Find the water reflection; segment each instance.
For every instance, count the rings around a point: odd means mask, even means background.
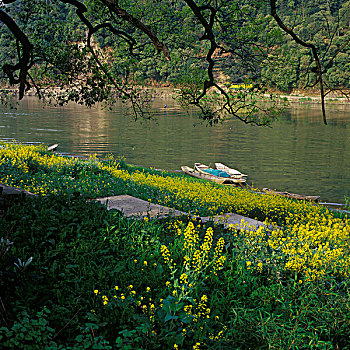
[[[334,201],[342,201],[344,194],[350,195],[350,160],[348,156],[350,148],[350,109],[343,106],[328,107],[328,126],[323,125],[318,105],[297,105],[287,110],[283,117],[270,128],[248,126],[234,120],[213,128],[200,124],[195,117],[181,110],[172,99],[157,99],[152,107],[157,121],[134,122],[132,118],[126,117],[124,107],[118,104],[112,112],[96,108],[89,109],[73,104],[63,107],[43,107],[35,98],[28,98],[21,102],[17,110],[0,109],[0,139],[9,140],[14,138],[21,142],[38,143],[59,143],[59,152],[83,155],[94,154],[102,156],[109,153],[125,157],[127,162],[135,164],[172,170],[180,169],[181,165],[192,165],[196,161],[210,164],[221,162],[238,169],[249,175],[249,180],[259,187],[268,187],[285,191],[321,196],[323,200]]]

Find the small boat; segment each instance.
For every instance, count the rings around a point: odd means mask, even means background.
[[[263,188],[262,191],[268,194],[279,195],[289,198],[299,200],[304,200],[308,201],[317,202],[319,201],[320,196],[310,196],[297,194],[286,192],[281,192],[274,190],[266,188]]]
[[[52,151],[56,150],[56,149],[58,146],[58,144],[53,144],[47,147],[47,151]]]
[[[204,171],[198,171],[196,168],[194,169],[187,166],[182,166],[181,169],[184,173],[193,177],[207,180],[220,184],[244,185],[245,185],[245,179],[236,179],[229,177],[231,176],[222,177],[214,175]]]
[[[232,176],[227,172],[224,170],[218,169],[214,169],[206,165],[199,163],[195,163],[195,169],[199,172],[204,173],[208,173],[210,174],[218,177],[229,178],[233,180],[237,180],[237,182],[246,182],[246,178],[242,176],[238,177]]]
[[[226,172],[232,177],[235,178],[247,177],[249,175],[243,174],[239,171],[235,169],[230,168],[227,166],[221,163],[215,163],[215,165],[216,169],[225,171]]]

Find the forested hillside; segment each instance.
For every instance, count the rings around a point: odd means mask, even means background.
[[[281,0],[279,8],[284,21],[305,41],[314,43],[320,53],[321,64],[326,72],[325,81],[332,88],[343,87],[350,88],[350,55],[350,48],[348,44],[350,16],[349,9],[350,1],[320,1],[302,0],[298,1],[290,0]],[[263,69],[262,75],[265,80],[270,82],[269,86],[275,86],[280,89],[286,91],[290,90],[293,86],[302,87],[310,83],[310,78],[309,74],[315,66],[312,62],[310,51],[298,48],[296,43],[289,37],[284,36],[281,43],[274,53],[279,56],[279,65]]]
[[[0,60],[3,64],[0,76],[4,81],[20,85],[20,96],[30,87],[52,87],[72,87],[63,99],[89,104],[109,99],[111,89],[117,89],[123,97],[137,101],[139,96],[130,92],[130,86],[145,84],[156,86],[168,85],[185,87],[184,98],[191,104],[199,106],[205,118],[213,118],[203,98],[212,87],[220,94],[224,94],[225,98],[217,109],[239,117],[236,110],[242,110],[241,104],[237,108],[230,102],[242,99],[236,95],[233,99],[225,95],[225,88],[234,83],[261,89],[270,88],[289,93],[294,88],[302,89],[321,86],[326,92],[335,89],[350,87],[349,46],[350,1],[310,0],[194,1],[151,0],[147,1],[124,0],[120,1],[104,0],[39,0],[34,2],[26,0],[5,0],[0,3]],[[270,16],[275,6],[278,18]],[[249,118],[245,122],[254,122],[249,111]]]

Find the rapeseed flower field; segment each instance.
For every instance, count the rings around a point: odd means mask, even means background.
[[[350,222],[348,218],[338,218],[335,213],[324,207],[310,204],[306,202],[298,202],[278,196],[269,196],[234,187],[216,185],[209,182],[194,181],[183,176],[171,176],[167,173],[150,173],[143,170],[131,171],[127,169],[122,169],[117,161],[103,162],[92,156],[89,160],[65,157],[46,152],[44,146],[28,146],[12,144],[2,144],[0,151],[0,182],[10,185],[14,185],[41,195],[64,193],[68,191],[81,193],[93,196],[112,195],[122,191],[153,202],[198,215],[213,215],[233,212],[249,217],[283,226],[283,230],[276,228],[268,233],[261,229],[255,232],[248,229],[243,234],[249,239],[264,245],[283,254],[285,258],[285,269],[300,272],[308,279],[316,279],[328,272],[349,277],[350,265],[349,247],[350,233]]]

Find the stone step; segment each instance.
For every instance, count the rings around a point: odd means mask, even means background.
[[[27,196],[36,196],[36,195],[28,191],[26,191],[22,189],[5,185],[0,183],[0,195],[5,196],[3,197],[8,196],[21,195],[22,193]]]
[[[180,211],[171,208],[156,204],[151,203],[147,201],[127,195],[120,195],[118,196],[113,196],[101,198],[97,198],[96,200],[105,205],[106,205],[108,210],[112,209],[116,209],[122,212],[124,216],[129,217],[139,217],[141,218],[146,216],[155,217],[164,217],[170,215],[175,216],[184,215],[188,215],[187,213]]]
[[[255,219],[248,218],[234,213],[228,213],[221,215],[217,215],[213,217],[203,217],[200,219],[204,222],[208,221],[212,221],[215,223],[224,225],[225,228],[231,227],[233,226],[238,228],[236,229],[256,230],[260,227],[266,227],[266,225],[262,222]]]
[[[187,213],[171,208],[156,204],[127,195],[121,195],[117,196],[113,196],[95,199],[106,206],[108,210],[113,209],[119,210],[124,216],[140,218],[147,217],[162,218],[171,215],[171,216],[190,215]],[[223,215],[219,215],[212,217],[203,217],[193,216],[197,219],[201,219],[202,222],[212,221],[218,224],[223,224],[225,228],[232,225],[240,229],[247,229],[256,230],[261,226],[266,227],[263,222],[232,213],[228,213]]]

